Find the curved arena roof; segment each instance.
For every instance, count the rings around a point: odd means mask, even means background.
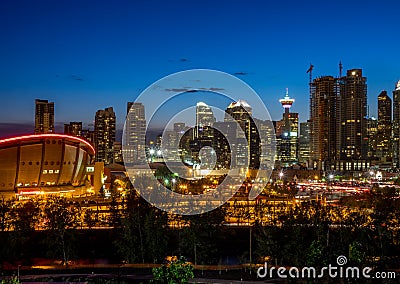
[[[21,189],[32,188],[43,189],[60,186],[80,186],[84,184],[86,174],[85,167],[90,164],[95,152],[93,146],[87,141],[78,137],[60,134],[39,134],[37,135],[27,135],[4,139],[0,140],[0,194],[9,192],[18,193]]]

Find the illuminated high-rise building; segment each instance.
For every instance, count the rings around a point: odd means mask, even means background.
[[[309,121],[300,123],[299,137],[298,142],[299,147],[298,148],[298,162],[302,165],[308,167],[309,167],[310,153],[310,122]]]
[[[162,135],[161,147],[164,160],[166,161],[175,162],[186,161],[191,164],[191,153],[190,144],[193,138],[193,131],[189,129],[184,122],[178,122],[173,124],[173,130],[165,130]]]
[[[260,165],[260,142],[261,144],[260,138],[255,120],[252,117],[252,109],[246,101],[242,100],[238,100],[237,102],[232,102],[227,108],[225,112],[225,117],[224,121],[235,121],[239,124],[242,131],[238,131],[238,153],[244,152],[241,150],[246,148],[246,153],[245,157],[237,157],[236,165],[244,164],[248,164],[250,169],[258,169]],[[247,145],[239,141],[247,141]],[[244,163],[243,158],[248,160]]]
[[[392,143],[391,139],[392,129],[392,99],[388,96],[386,91],[382,91],[378,96],[378,124],[377,147],[377,157],[381,166],[392,167]]]
[[[194,138],[198,138],[203,135],[209,135],[209,133],[203,133],[205,129],[211,129],[206,127],[211,127],[216,120],[212,110],[208,105],[203,102],[198,102],[196,106],[196,122],[194,134]]]
[[[255,119],[259,133],[260,137],[260,169],[262,170],[267,169],[271,169],[274,165],[276,158],[276,135],[274,127],[273,122],[269,120],[263,120]]]
[[[342,77],[339,80],[340,94],[340,160],[339,169],[349,171],[362,171],[369,168],[369,163],[367,157],[368,148],[367,125],[367,78],[363,76],[362,69],[352,69],[347,71],[347,75]]]
[[[377,159],[377,154],[378,126],[378,120],[374,117],[368,117],[367,120],[367,128],[368,148],[367,155],[368,159],[371,163],[372,164],[377,164],[378,158]]]
[[[165,161],[177,162],[180,161],[179,150],[179,134],[173,130],[165,130],[163,134],[162,141],[162,145],[161,150],[162,148],[163,157]]]
[[[330,170],[335,168],[335,161],[338,160],[339,140],[340,135],[339,130],[339,107],[338,103],[339,97],[337,79],[331,76],[325,76],[314,79],[310,84],[310,158],[311,164],[308,166],[320,170]]]
[[[237,136],[236,138],[238,124],[234,122],[229,122],[226,121],[222,122],[214,122],[214,148],[216,152],[217,160],[217,167],[225,169],[233,168],[237,166],[238,145]]]
[[[190,147],[193,136],[194,129],[191,128],[185,125],[187,124],[183,122],[178,122],[173,124],[173,129],[178,140],[177,139],[178,145],[178,151],[179,161],[184,161],[190,164],[192,160],[192,155]]]
[[[93,145],[95,144],[95,131],[92,129],[91,129],[85,128],[87,129],[82,129],[81,136],[82,137],[88,141]]]
[[[393,165],[396,167],[400,167],[400,80],[396,83],[395,88],[393,92]]]
[[[35,102],[35,127],[34,132],[35,134],[46,133],[53,133],[54,131],[54,102],[49,102],[48,100],[44,100],[36,99]]]
[[[64,134],[81,137],[82,135],[82,122],[71,122],[68,124],[64,124]]]
[[[128,102],[127,107],[127,115],[125,123],[125,134],[123,138],[124,153],[125,163],[132,164],[142,164],[146,162],[146,151],[145,147],[146,129],[145,109],[143,103],[132,102]]]
[[[367,113],[367,78],[362,76],[362,69],[352,69],[347,71],[346,75],[339,78],[331,76],[325,76],[314,79],[310,84],[310,152],[311,166],[316,169],[328,171],[334,170],[355,172],[366,170],[370,165],[368,157]],[[343,66],[340,63],[340,75]]]
[[[283,117],[280,123],[278,123],[280,130],[279,128],[277,139],[277,153],[279,165],[282,167],[288,167],[297,163],[298,145],[298,113],[291,113],[290,109],[295,100],[289,97],[287,88],[286,94],[284,98],[279,100],[282,105],[284,109]]]
[[[104,162],[106,164],[110,164],[113,162],[114,154],[114,150],[113,148],[115,140],[116,122],[116,117],[112,107],[109,107],[103,110],[97,110],[95,118],[95,139],[96,161],[100,162]]]
[[[122,145],[122,143],[120,142],[114,142],[113,148],[114,152],[113,162],[116,163],[123,163]]]
[[[347,71],[346,76],[342,76],[338,78],[331,76],[325,76],[314,79],[310,84],[310,152],[311,167],[321,170],[330,171],[334,170],[356,172],[364,171],[370,167],[368,155],[368,149],[369,139],[367,133],[367,78],[362,76],[362,69],[352,69]],[[340,63],[340,75],[343,67]]]
[[[183,134],[184,133],[189,129],[184,122],[178,122],[173,124],[173,128],[175,132]]]

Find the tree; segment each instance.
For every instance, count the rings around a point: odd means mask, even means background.
[[[11,215],[11,211],[13,203],[13,201],[9,200],[4,200],[4,198],[2,199],[0,199],[0,231],[3,232],[9,230],[9,229],[11,226],[11,219],[12,221]]]
[[[365,249],[364,251],[363,246],[360,242],[356,241],[353,241],[353,242],[349,244],[349,259],[354,263],[357,265],[362,265],[364,262],[365,264],[365,259],[366,255],[365,254]]]
[[[12,276],[12,277],[4,279],[3,278],[0,282],[0,284],[17,284],[21,283],[17,276]]]
[[[11,210],[11,214],[12,218],[11,222],[13,230],[10,235],[10,242],[9,244],[11,253],[18,259],[22,260],[26,260],[28,256],[30,250],[34,245],[32,236],[35,232],[35,229],[39,223],[40,219],[40,202],[37,198],[23,203],[19,202],[15,203]]]
[[[140,247],[137,232],[136,222],[139,221],[136,214],[129,214],[122,219],[122,228],[120,237],[114,241],[118,251],[126,262],[131,263],[135,263],[139,259],[140,251]]]
[[[115,242],[118,250],[126,262],[133,263],[139,260],[144,263],[145,259],[144,258],[145,253],[144,244],[144,222],[149,211],[149,204],[142,199],[135,191],[130,191],[127,197],[121,223],[120,237]]]
[[[276,236],[279,229],[275,226],[267,226],[263,227],[259,227],[257,231],[256,238],[257,239],[256,254],[260,257],[270,259],[274,262],[275,265],[278,265],[278,258],[280,261],[281,253],[280,245]]]
[[[166,212],[158,209],[153,208],[146,216],[144,222],[144,238],[146,250],[147,258],[155,263],[162,261],[165,257],[168,244],[168,239],[166,236],[166,232],[168,228],[168,216]]]
[[[112,228],[117,229],[121,227],[121,213],[118,207],[119,207],[118,198],[118,194],[116,189],[114,185],[110,191],[111,191],[111,200],[109,204],[109,208],[110,212],[108,220]]]
[[[25,203],[16,203],[11,212],[13,217],[12,224],[15,231],[25,235],[25,236],[29,236],[34,230],[39,221],[40,217],[40,211],[39,200],[30,200]]]
[[[153,281],[151,282],[158,283],[169,284],[173,284],[188,283],[189,279],[194,278],[193,267],[190,263],[186,262],[185,258],[181,257],[181,258],[177,260],[172,262],[168,265],[164,265],[160,267],[154,268],[152,269],[153,275]]]
[[[167,166],[162,166],[158,168],[157,168],[155,172],[154,176],[158,179],[170,178],[172,175],[172,173]]]
[[[73,231],[78,226],[80,218],[79,209],[72,205],[68,204],[65,198],[61,197],[52,196],[48,198],[45,204],[43,213],[45,220],[45,229],[47,229],[49,233],[49,239],[48,237],[49,244],[55,248],[54,253],[61,252],[62,255],[63,265],[67,265],[70,258],[73,243],[72,239],[73,235]]]
[[[90,229],[96,225],[96,218],[92,215],[94,215],[94,213],[91,208],[87,208],[84,213],[84,217],[83,215],[84,220],[83,221],[86,226]]]
[[[8,258],[9,253],[13,251],[9,244],[10,234],[5,232],[10,230],[12,223],[11,225],[12,219],[12,211],[13,201],[7,200],[6,202],[4,199],[0,199],[0,243],[2,244],[0,248],[0,263],[4,260]]]
[[[325,245],[322,241],[318,240],[314,240],[309,247],[306,252],[306,264],[310,266],[318,267],[326,265],[328,262],[328,258],[326,250],[328,250],[327,249]]]
[[[179,232],[179,246],[180,254],[190,257],[191,260],[198,263],[216,263],[218,259],[218,248],[217,243],[218,237],[223,236],[222,232],[225,213],[225,207],[220,207],[216,209],[199,215],[191,216],[183,216],[183,220],[187,222],[188,226],[184,226]]]

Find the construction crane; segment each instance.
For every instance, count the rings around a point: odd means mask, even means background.
[[[313,83],[312,82],[312,71],[314,67],[315,66],[310,63],[310,66],[306,73],[309,73],[309,84]]]

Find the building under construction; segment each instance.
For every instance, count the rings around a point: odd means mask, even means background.
[[[356,69],[348,70],[346,76],[341,76],[341,63],[339,77],[327,76],[320,77],[313,80],[311,74],[312,68],[310,67],[310,157],[310,166],[318,170],[332,171],[337,170],[342,171],[362,171],[369,167],[369,163],[367,157],[368,150],[367,125],[367,92],[366,77],[362,77],[362,69]]]

